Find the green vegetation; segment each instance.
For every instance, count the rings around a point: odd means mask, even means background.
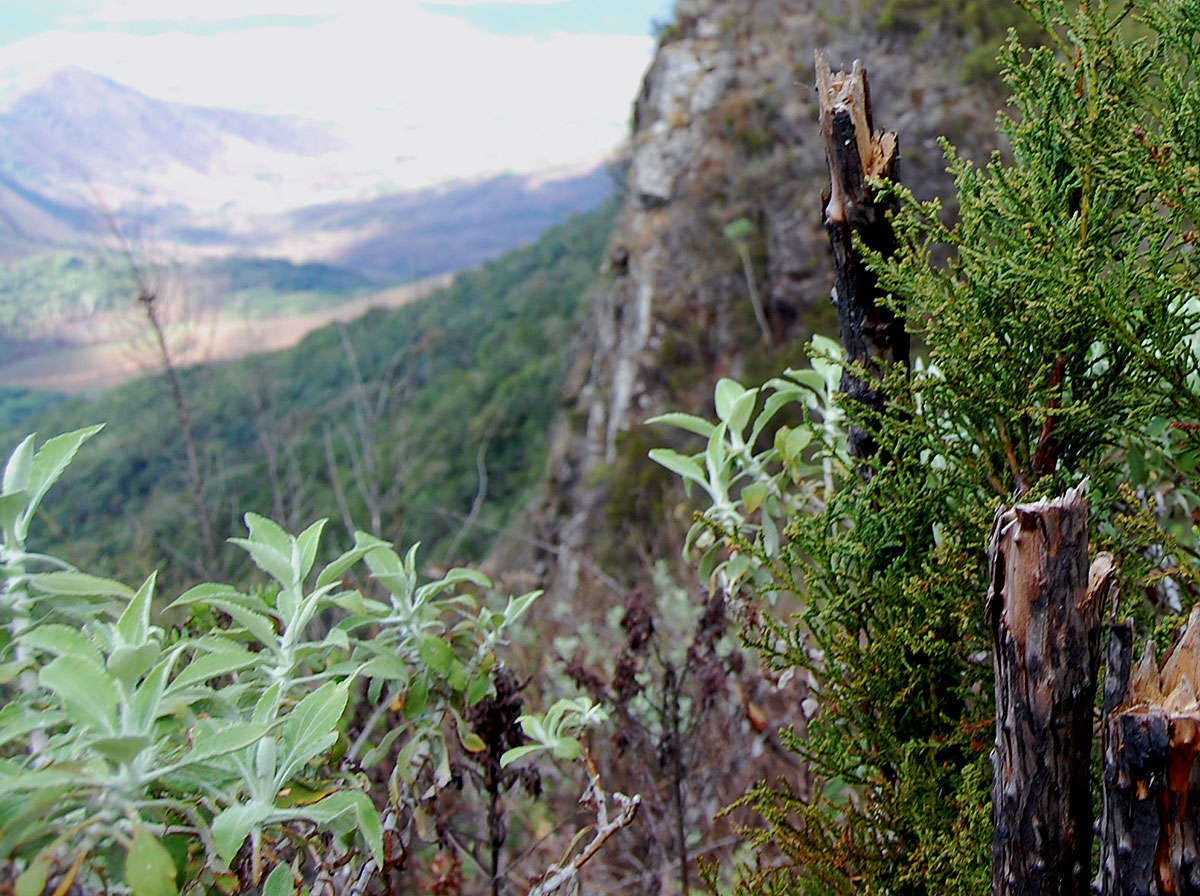
[[[401,310],[372,312],[357,322],[312,333],[293,350],[222,366],[182,371],[182,383],[193,417],[210,505],[216,509],[215,532],[231,534],[244,510],[259,512],[295,529],[320,512],[335,511],[348,531],[366,527],[395,539],[423,538],[426,558],[478,557],[540,480],[583,295],[596,271],[612,219],[612,206],[557,227],[535,243],[458,277],[452,286]],[[0,433],[0,442],[15,443],[24,431],[60,432],[102,419],[122,422],[101,434],[63,482],[46,528],[65,538],[71,562],[113,576],[149,575],[165,554],[175,559],[162,573],[168,583],[193,579],[201,570],[184,558],[196,557],[194,522],[183,485],[180,440],[167,390],[158,378],[148,378],[114,390],[91,402],[76,398],[47,408]],[[237,551],[226,549],[221,566],[231,573],[246,566]]]
[[[33,256],[0,265],[0,337],[19,339],[48,333],[46,324],[65,319],[84,319],[97,312],[135,310],[136,278],[126,258],[119,253],[64,251]],[[236,313],[255,315],[318,310],[367,293],[382,285],[354,271],[323,264],[296,264],[284,259],[233,257],[176,269],[152,261],[145,272],[153,282],[169,289],[174,284],[187,283],[191,300],[206,303],[218,301],[223,309]]]
[[[582,753],[575,735],[605,716],[585,699],[559,701],[542,717],[512,713],[505,726],[486,725],[507,678],[499,659],[506,635],[538,596],[536,592],[497,603],[472,596],[491,583],[471,569],[454,569],[436,581],[420,582],[414,548],[402,557],[385,541],[357,531],[353,546],[316,572],[324,519],[293,536],[269,519],[246,513],[247,537],[234,540],[267,578],[267,584],[250,590],[206,582],[188,589],[168,607],[190,613],[190,623],[168,629],[152,623],[157,580],[153,572],[138,590],[79,571],[53,556],[28,551],[27,536],[41,501],[97,426],[52,438],[37,449],[32,436],[20,442],[5,465],[0,496],[0,694],[0,857],[18,895],[57,892],[107,893],[118,880],[132,896],[244,892],[261,884],[264,893],[347,892],[363,877],[386,881],[387,890],[433,827],[409,821],[424,814],[437,793],[454,785],[450,759],[496,751],[498,770],[543,749],[564,760]],[[366,713],[350,710],[362,698]]]
[[[0,336],[21,337],[42,333],[40,324],[47,319],[70,318],[128,306],[136,292],[133,273],[121,256],[75,252],[59,252],[34,256],[0,265]]]
[[[223,309],[252,316],[318,310],[365,294],[381,286],[376,281],[348,269],[317,263],[297,264],[283,259],[269,258],[232,257],[213,261],[200,266],[193,275],[204,290],[218,296]]]
[[[872,4],[870,8],[875,17],[875,26],[882,30],[916,33],[929,42],[930,49],[947,33],[966,38],[970,47],[961,62],[965,74],[974,81],[995,84],[998,74],[997,53],[1011,28],[1025,45],[1031,45],[1044,39],[1044,32],[1026,8],[1028,3],[1002,0],[887,0],[881,4]]]
[[[54,393],[15,387],[0,386],[0,429],[20,429],[26,420],[49,408],[66,400],[65,396]]]
[[[1000,123],[1012,154],[977,167],[946,150],[958,191],[959,221],[947,227],[937,202],[921,205],[901,189],[897,255],[871,262],[894,310],[905,315],[925,354],[911,371],[892,370],[883,381],[890,405],[878,418],[831,395],[840,377],[837,347],[816,343],[812,369],[788,371],[755,390],[724,379],[716,389],[717,424],[678,414],[662,419],[707,438],[707,448],[694,456],[656,450],[655,459],[706,492],[708,509],[689,537],[711,586],[767,609],[776,601],[799,602],[800,614],[762,622],[745,633],[774,668],[813,674],[821,704],[804,741],[792,740],[818,779],[813,798],[765,783],[746,798],[766,819],[757,840],[767,861],[743,878],[746,893],[986,893],[990,877],[989,762],[993,710],[989,633],[983,610],[988,535],[997,506],[1059,494],[1087,477],[1092,509],[1091,542],[1120,558],[1123,614],[1159,621],[1189,608],[1199,593],[1195,433],[1200,416],[1200,304],[1194,292],[1200,269],[1193,246],[1200,215],[1200,151],[1193,136],[1200,103],[1200,8],[1195,1],[1082,5],[1077,14],[1059,0],[1035,3],[1045,46],[1029,50],[1012,37],[1001,59],[1012,101]],[[876,431],[880,453],[863,464],[846,455],[845,419]],[[788,407],[807,410],[805,424],[780,428],[772,421]]]

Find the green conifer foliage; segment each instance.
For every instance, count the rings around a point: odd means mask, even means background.
[[[881,452],[868,475],[857,475],[816,422],[808,457],[825,462],[824,486],[803,480],[794,458],[771,452],[727,458],[748,491],[705,521],[725,547],[725,564],[705,563],[718,587],[745,585],[760,596],[789,592],[804,609],[784,622],[763,614],[747,635],[777,669],[809,669],[817,681],[820,706],[804,741],[793,740],[819,780],[817,795],[808,801],[778,782],[766,782],[746,797],[765,816],[758,867],[744,870],[744,893],[980,894],[988,890],[993,699],[990,642],[983,611],[987,539],[995,510],[1003,504],[1053,495],[1089,477],[1093,544],[1115,550],[1124,576],[1122,612],[1148,616],[1178,613],[1194,602],[1194,574],[1179,565],[1197,553],[1191,515],[1200,505],[1191,487],[1200,403],[1197,351],[1200,327],[1194,228],[1200,217],[1200,86],[1197,82],[1200,1],[1137,0],[1121,5],[1090,0],[1070,9],[1058,0],[1033,0],[1027,8],[1046,31],[1045,46],[1026,50],[1012,34],[1000,58],[1012,100],[998,122],[1010,150],[977,166],[945,147],[961,210],[956,224],[943,223],[938,203],[919,204],[899,187],[898,253],[871,261],[883,288],[924,347],[915,369],[888,374],[889,407],[879,419],[862,421],[878,428]],[[786,524],[777,548],[767,518],[775,508]],[[760,392],[783,394],[785,380],[774,380]],[[842,403],[849,420],[866,416],[860,408]],[[806,371],[784,374],[803,386]],[[717,463],[708,473],[730,478]]]

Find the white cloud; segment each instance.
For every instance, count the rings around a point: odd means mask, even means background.
[[[178,101],[305,116],[335,122],[364,156],[411,157],[397,177],[420,183],[505,169],[532,170],[550,165],[573,164],[611,151],[624,137],[630,106],[653,48],[650,37],[561,33],[545,38],[491,34],[455,17],[432,14],[413,0],[188,0],[171,5],[172,17],[207,11],[217,20],[235,8],[242,15],[266,15],[286,8],[289,14],[329,16],[318,21],[197,34],[179,29],[141,36],[119,30],[46,32],[0,48],[0,83],[53,67],[75,65],[98,72],[148,94]],[[106,7],[144,15],[163,7],[157,0],[131,0]]]
[[[300,17],[313,16],[333,17],[348,13],[386,14],[387,10],[403,7],[411,8],[430,3],[447,6],[463,7],[501,4],[531,6],[556,5],[565,0],[391,0],[385,4],[377,0],[173,0],[168,4],[158,0],[103,0],[96,10],[86,15],[89,20],[108,23],[159,22],[217,22],[243,20],[257,17],[274,16]]]
[[[430,3],[445,6],[455,6],[459,7],[493,5],[522,5],[526,6],[541,5],[552,5],[562,3],[566,0],[421,0],[421,2]]]

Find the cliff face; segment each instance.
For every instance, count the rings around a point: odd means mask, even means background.
[[[901,177],[920,197],[949,192],[936,136],[947,133],[970,156],[991,143],[993,108],[980,100],[980,88],[964,86],[939,60],[955,59],[955,38],[922,38],[924,47],[938,47],[937,59],[913,57],[913,36],[880,34],[842,21],[815,0],[681,0],[634,106],[631,154],[623,200],[565,401],[566,413],[553,448],[549,497],[535,518],[545,583],[565,603],[578,606],[599,582],[609,594],[643,581],[652,558],[676,557],[690,513],[670,477],[645,459],[646,450],[676,438],[666,427],[643,427],[644,419],[671,408],[712,416],[712,387],[722,375],[754,383],[803,358],[803,346],[812,331],[834,332],[835,312],[828,297],[833,275],[820,211],[827,180],[813,85],[813,50],[823,48],[835,66],[860,58],[869,71],[876,125],[900,133]],[[757,294],[766,324],[758,322],[751,300]],[[740,248],[725,229],[741,218],[738,228]]]

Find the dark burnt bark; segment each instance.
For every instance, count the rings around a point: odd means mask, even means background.
[[[1136,669],[1129,675],[1118,705],[1106,707],[1105,785],[1099,887],[1102,896],[1190,896],[1200,893],[1200,709],[1196,699],[1197,661],[1200,650],[1200,611],[1194,610],[1182,637],[1160,671],[1149,644]],[[1118,662],[1128,664],[1133,638],[1131,623],[1121,624],[1126,634],[1110,648],[1110,655],[1124,653]]]
[[[848,362],[841,385],[842,392],[876,414],[882,412],[886,400],[877,383],[886,366],[909,363],[909,337],[902,318],[881,305],[876,276],[867,269],[853,238],[857,234],[865,246],[888,257],[898,246],[888,215],[896,203],[879,199],[867,182],[872,178],[895,179],[899,153],[896,133],[874,131],[866,74],[857,61],[850,74],[832,72],[824,55],[818,52],[816,61],[821,127],[831,182],[829,193],[823,197],[823,221],[830,238],[836,272],[833,296],[839,315],[841,341]],[[876,438],[868,429],[853,425],[848,433],[850,455],[864,460],[877,452]],[[857,364],[864,368],[865,377],[853,370]]]
[[[1098,663],[1100,606],[1111,578],[1111,556],[1100,556],[1089,587],[1088,542],[1088,506],[1081,486],[1054,501],[1014,506],[997,514],[989,551],[991,577],[986,606],[993,639],[997,721],[993,766],[993,895],[998,896],[1085,896],[1089,891],[1093,814],[1089,778],[1093,707]]]

